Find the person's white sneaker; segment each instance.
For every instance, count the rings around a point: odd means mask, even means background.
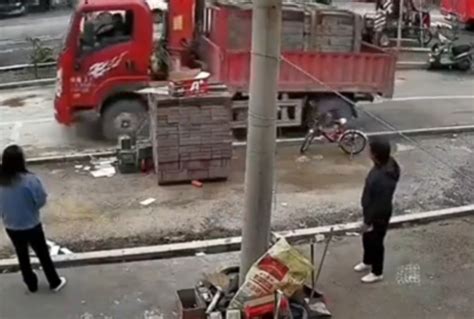
[[[383,280],[383,275],[378,276],[372,273],[369,273],[369,274],[361,278],[361,281],[364,283],[373,283],[378,282]]]
[[[371,266],[366,264],[362,262],[358,264],[354,267],[354,271],[358,272],[362,272],[368,270],[372,269],[371,268]]]
[[[61,281],[59,285],[55,288],[51,289],[52,291],[56,293],[60,291],[65,287],[67,283],[67,279],[64,277],[60,277],[60,281]]]

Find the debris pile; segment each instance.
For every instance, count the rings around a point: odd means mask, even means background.
[[[117,157],[110,157],[108,158],[92,158],[89,165],[80,164],[74,165],[76,173],[81,173],[83,172],[89,174],[95,178],[107,177],[111,177],[116,174],[116,170],[115,166],[117,162]]]
[[[178,291],[178,295],[181,318],[211,318],[215,319],[224,318],[246,319],[257,318],[327,318],[331,316],[325,305],[324,296],[312,287],[308,287],[304,284],[314,273],[314,266],[301,253],[289,245],[285,239],[280,238],[250,269],[242,286],[239,287],[239,267],[229,268],[217,273],[205,275],[203,279],[195,288]]]
[[[107,177],[111,177],[115,175],[116,173],[116,169],[114,165],[115,164],[117,160],[115,157],[110,157],[112,158],[92,159],[91,162],[93,168],[90,173],[95,178]]]

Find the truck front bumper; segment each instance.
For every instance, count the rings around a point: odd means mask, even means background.
[[[54,101],[54,106],[55,110],[54,115],[57,122],[64,125],[70,125],[74,122],[74,118],[72,110],[69,107],[64,99],[56,98]]]

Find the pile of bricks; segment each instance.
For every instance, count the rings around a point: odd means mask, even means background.
[[[186,97],[177,98],[164,96],[150,96],[150,106],[154,164],[160,185],[198,180],[202,181],[211,180],[227,179],[230,173],[230,167],[232,155],[231,98],[228,93],[221,92],[217,93],[209,93],[204,96]]]

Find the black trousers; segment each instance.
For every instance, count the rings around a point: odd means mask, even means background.
[[[38,279],[32,269],[29,253],[29,246],[33,249],[41,264],[46,277],[52,289],[58,287],[61,281],[50,256],[42,226],[41,224],[29,230],[6,230],[15,248],[15,249],[23,279],[29,290],[35,292],[38,288]]]
[[[384,239],[387,232],[388,224],[374,224],[372,231],[364,233],[362,238],[364,251],[363,256],[363,260],[364,264],[372,266],[372,273],[378,276],[383,274],[384,254]]]

